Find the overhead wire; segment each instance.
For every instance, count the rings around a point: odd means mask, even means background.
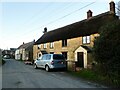
[[[37,11],[37,13],[33,15],[21,25],[20,26],[19,28],[18,26],[18,30],[22,29],[24,26],[28,24],[28,22],[32,22],[30,21],[32,20],[38,16],[39,16],[40,13],[45,13],[43,12],[47,11],[47,9],[51,6],[53,5],[50,3],[46,5],[44,6],[46,7],[42,7],[39,11],[38,13]],[[22,26],[22,27],[21,28],[21,26]]]
[[[47,5],[47,7],[45,8],[43,6],[42,11],[38,12],[37,15],[35,14],[31,18],[29,18],[29,20],[26,20],[26,23],[23,24],[25,26],[25,25],[27,22],[31,21],[31,19],[33,19],[35,16],[38,16],[38,14],[42,13],[43,14],[50,6],[54,6],[51,3]],[[62,8],[62,11],[66,10],[69,7],[74,4],[70,2],[67,6],[65,5],[65,7]],[[57,8],[57,10],[55,9],[56,11],[53,10],[50,12],[53,13],[54,12],[54,15],[56,12],[59,12],[59,10],[61,10],[61,9]],[[39,19],[38,18],[36,20],[40,20],[40,18],[42,18],[45,17],[45,15],[47,16],[47,14],[44,15],[44,16],[39,17]],[[35,21],[31,23],[32,25],[36,23],[34,23]],[[18,29],[16,30],[20,30],[21,28]],[[29,31],[24,34],[27,34]],[[51,13],[49,16],[52,15],[53,16]],[[17,37],[19,37],[18,35]],[[23,27],[22,25],[21,25]],[[50,5],[51,4],[51,5]],[[32,24],[33,23],[33,24]],[[27,28],[27,27],[26,27]]]
[[[42,13],[42,14],[49,8],[51,7],[49,6],[53,6],[53,3],[50,2],[49,4],[42,8],[40,9],[42,10],[38,10],[40,11],[32,16],[32,17],[27,20],[26,21],[23,25],[25,26],[25,24],[27,24],[31,21],[32,23],[30,24],[36,24],[34,22],[36,21],[41,19],[41,18],[45,17],[45,15],[40,17],[39,18],[39,19],[35,17],[37,16]],[[59,10],[54,11],[51,11],[52,14],[54,12],[55,13],[57,11],[58,13]],[[33,23],[31,20],[35,18],[36,18],[36,20],[35,19]],[[50,15],[48,16],[52,15],[51,13]],[[65,11],[65,8],[64,9]],[[47,17],[47,14],[46,15]],[[21,27],[21,26],[20,25],[20,27]],[[23,27],[23,26],[22,25],[22,27]]]
[[[55,10],[52,10],[50,15],[46,14],[46,15],[50,17],[47,18],[50,18],[54,16],[53,14],[59,14],[58,12],[62,11],[62,13],[67,9],[73,5],[73,1],[72,3],[70,2],[69,4],[64,6],[65,7],[60,8],[56,8]],[[24,33],[25,35],[33,30],[32,28],[32,30]],[[42,16],[38,19],[41,20],[39,19],[47,16]],[[58,10],[56,10],[56,9],[57,9]],[[55,13],[53,13],[53,12],[54,12]],[[33,21],[33,23],[34,23],[34,22]],[[22,36],[23,36],[23,35],[22,34]]]
[[[46,24],[42,25],[39,27],[33,29],[28,32],[24,33],[25,34],[21,36],[23,36],[34,31],[35,30],[39,29],[47,25],[48,25],[52,24],[56,22],[69,16],[70,15],[79,11],[95,3],[97,1],[93,1],[95,2],[92,2],[80,8],[69,13],[59,18],[49,22]]]
[[[91,5],[95,3],[96,2],[93,2],[84,6],[79,9],[72,12],[59,18],[50,22],[44,25],[48,25],[53,23],[66,17],[82,9]]]
[[[44,26],[49,25],[55,22],[57,22],[57,21],[62,19],[72,14],[85,8],[95,3],[96,2],[91,2],[93,3],[90,3],[74,11],[70,12],[70,13],[59,18],[49,22],[48,23],[36,28],[31,30],[32,31],[40,28]]]
[[[62,10],[62,13],[73,4],[71,3],[66,6],[61,9],[61,7],[59,10],[59,8],[55,8],[55,10],[52,10],[47,14],[41,17],[42,20],[45,16],[46,20],[48,18],[49,19],[55,16],[52,14],[60,14],[57,12],[61,12],[59,11]],[[35,24],[34,21],[32,25]],[[40,19],[41,18],[37,19],[40,20]],[[49,15],[48,16],[48,14],[49,14]]]

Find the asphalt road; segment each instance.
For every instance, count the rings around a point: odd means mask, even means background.
[[[5,64],[3,65],[2,70],[2,88],[103,88],[105,87],[97,84],[96,84],[88,82],[76,77],[74,77],[70,75],[64,71],[58,71],[46,72],[45,70],[41,69],[34,69],[32,65],[25,65],[23,62],[17,61],[13,59],[7,59]]]

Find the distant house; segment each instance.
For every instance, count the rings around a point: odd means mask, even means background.
[[[34,41],[26,43],[23,42],[23,44],[19,46],[15,52],[15,59],[20,60],[33,60],[33,44],[36,42]]]
[[[92,48],[94,44],[94,40],[99,36],[99,28],[104,25],[118,18],[115,14],[115,4],[116,3],[112,2],[110,4],[110,11],[100,14],[96,16],[92,16],[92,12],[90,9],[87,13],[87,19],[85,19],[81,21],[68,25],[64,27],[59,28],[51,31],[47,32],[47,30],[45,27],[45,31],[42,37],[39,38],[35,43],[33,47],[33,59],[35,59],[42,55],[42,54],[47,53],[59,53],[63,54],[66,58],[68,62],[68,67],[69,69],[73,69],[74,65],[77,67],[81,68],[85,68],[89,67],[92,63],[93,58],[91,52],[92,54]]]
[[[5,56],[6,55],[10,58],[15,58],[15,54],[16,48],[10,48],[10,50],[3,50],[2,52],[2,56]]]

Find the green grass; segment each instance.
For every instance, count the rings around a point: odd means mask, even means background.
[[[117,84],[111,81],[111,80],[108,76],[104,76],[100,74],[98,74],[93,71],[89,69],[84,69],[78,72],[74,72],[70,71],[67,72],[73,76],[79,77],[86,80],[100,84],[110,87],[119,87],[119,84]]]
[[[90,80],[97,80],[95,79],[99,77],[94,73],[94,72],[90,70],[85,69],[83,70],[82,70],[78,72],[70,72],[72,71],[68,72],[74,76],[80,77]]]

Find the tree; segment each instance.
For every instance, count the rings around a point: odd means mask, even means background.
[[[99,64],[101,65],[101,71],[103,71],[103,73],[104,73],[114,80],[115,80],[119,81],[120,84],[120,76],[119,77],[120,73],[120,20],[116,20],[100,28],[100,35],[95,41],[93,49],[94,53],[95,59],[98,63]]]
[[[120,20],[120,0],[118,3],[118,12],[117,10],[118,14]]]

